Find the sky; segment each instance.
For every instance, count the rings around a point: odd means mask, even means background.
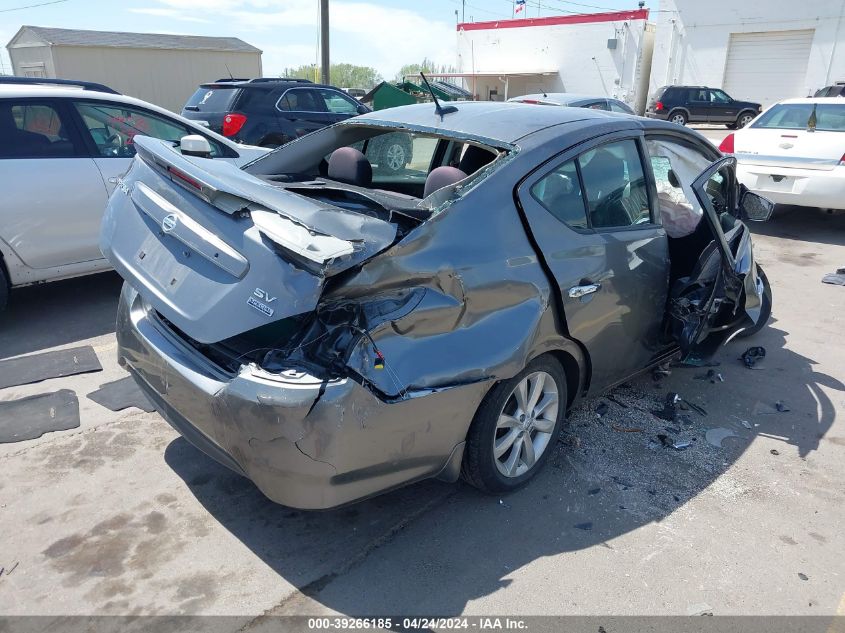
[[[5,46],[23,24],[49,27],[238,37],[262,50],[264,75],[278,76],[283,69],[317,62],[319,0],[119,0],[62,0],[41,6],[18,9],[50,0],[0,0],[0,71],[12,72]],[[392,78],[402,65],[421,62],[426,57],[440,64],[455,64],[456,13],[465,10],[466,21],[480,21],[511,18],[513,0],[471,0],[462,7],[462,0],[330,0],[331,60],[375,67],[384,78]],[[527,0],[527,6],[517,17],[532,17],[636,8],[637,0]],[[650,0],[645,6],[655,8],[658,0]]]

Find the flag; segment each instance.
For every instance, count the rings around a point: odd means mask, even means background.
[[[525,8],[526,0],[515,0],[515,13],[519,13],[520,12]]]

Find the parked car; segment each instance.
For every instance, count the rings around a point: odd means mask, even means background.
[[[510,103],[466,102],[441,110],[431,103],[393,108],[357,117],[298,139],[238,171],[212,160],[184,157],[167,142],[138,138],[139,155],[104,217],[100,246],[125,280],[116,325],[119,360],[171,425],[202,451],[252,480],[273,501],[299,508],[330,508],[431,476],[453,481],[461,474],[472,484],[490,493],[514,490],[532,478],[551,455],[569,406],[586,393],[597,393],[679,353],[706,358],[730,336],[760,330],[771,311],[771,289],[754,260],[750,233],[742,219],[767,219],[772,205],[736,185],[734,158],[724,157],[702,136],[669,123],[587,109],[547,108]],[[412,138],[413,162],[427,168],[400,177],[371,165],[367,157],[368,141],[389,134]]]
[[[208,142],[212,156],[239,166],[267,153],[267,149],[242,146],[164,109],[137,99],[120,95],[106,87],[82,82],[62,82],[57,85],[42,79],[27,81],[22,78],[0,78],[0,190],[3,196],[0,202],[0,310],[5,305],[10,288],[93,273],[111,268],[98,247],[99,228],[108,197],[130,165],[135,152],[134,137],[139,133],[178,144],[184,136],[199,135]]]
[[[608,97],[591,95],[583,95],[571,93],[539,93],[510,98],[508,101],[513,102],[532,104],[579,107],[603,110],[635,115],[634,110],[620,100]]]
[[[835,85],[827,86],[816,91],[813,96],[816,98],[825,97],[845,97],[845,84],[837,84]]]
[[[357,115],[369,112],[369,108],[339,89],[332,86],[316,84],[304,79],[278,78],[257,78],[253,79],[220,79],[215,82],[201,85],[188,100],[182,111],[184,117],[200,122],[217,132],[235,141],[266,147],[274,148],[302,135]]]
[[[787,99],[774,105],[745,129],[729,134],[719,147],[724,153],[733,154],[738,160],[737,174],[740,181],[751,190],[759,192],[776,203],[836,209],[845,209],[845,102],[828,98]]]
[[[645,116],[669,121],[681,125],[689,123],[715,123],[724,124],[731,129],[742,128],[749,124],[762,110],[761,104],[752,102],[735,100],[722,90],[699,86],[665,86],[658,89],[650,99],[646,108]]]

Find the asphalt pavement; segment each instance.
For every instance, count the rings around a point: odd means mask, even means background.
[[[465,485],[426,482],[338,510],[314,513],[296,511],[269,503],[250,482],[224,469],[182,440],[157,414],[132,409],[114,413],[85,397],[101,385],[126,375],[116,362],[113,322],[120,281],[113,273],[14,291],[9,309],[0,315],[0,359],[91,344],[104,370],[0,390],[1,401],[63,389],[74,390],[80,402],[80,427],[23,442],[0,444],[0,527],[0,615],[202,614],[230,615],[226,630],[262,629],[267,614],[616,614],[845,614],[845,538],[843,532],[845,481],[845,288],[820,283],[823,275],[845,265],[845,214],[793,208],[779,210],[771,222],[754,226],[755,251],[773,284],[774,308],[772,323],[754,339],[731,342],[716,356],[715,378],[704,368],[676,368],[657,382],[648,374],[604,396],[584,402],[572,415],[547,469],[521,492],[501,497],[488,497]],[[654,415],[673,391],[705,412],[688,407],[675,424]],[[750,344],[765,346],[768,353],[758,369],[748,369],[737,359]],[[666,445],[659,436],[690,445],[681,451]],[[600,402],[608,404],[606,414],[595,413]]]

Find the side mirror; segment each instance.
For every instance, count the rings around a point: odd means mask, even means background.
[[[740,201],[740,215],[742,220],[759,221],[766,221],[770,219],[774,208],[774,203],[763,197],[748,190],[743,186],[743,190]]]
[[[180,141],[180,147],[182,154],[192,156],[207,158],[211,158],[212,148],[207,138],[199,134],[183,136]]]

